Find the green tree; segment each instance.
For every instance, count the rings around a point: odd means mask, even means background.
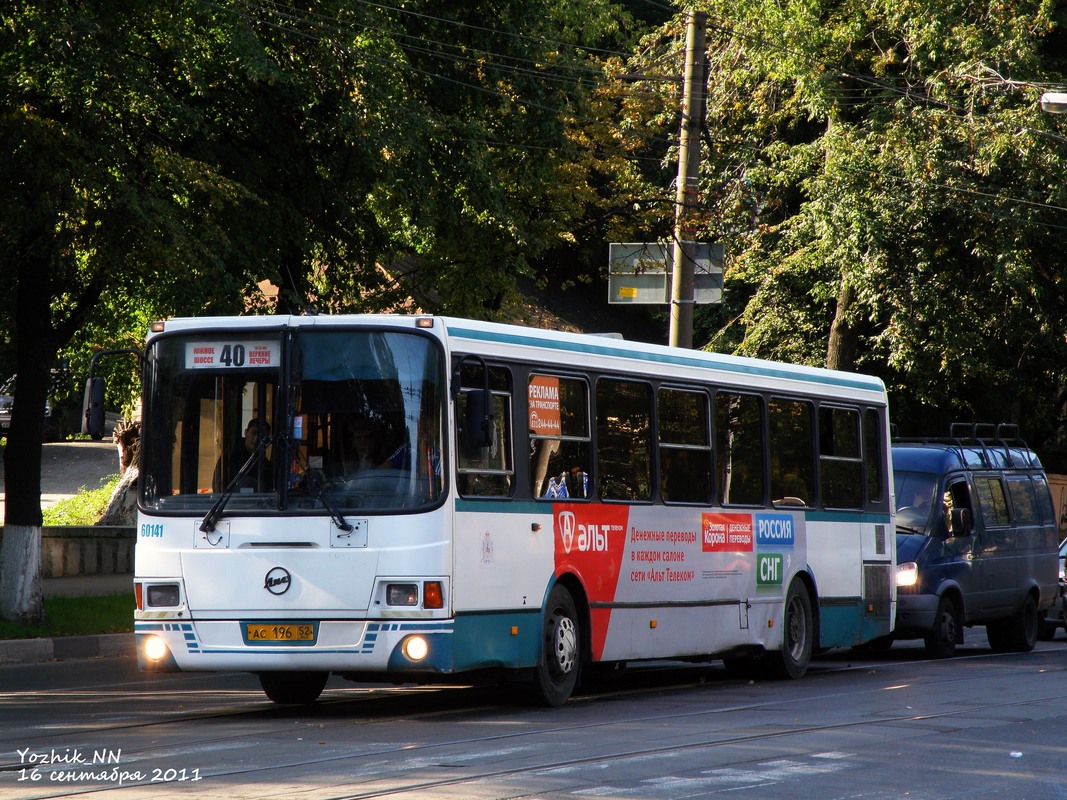
[[[225,6],[173,0],[155,4],[16,2],[0,13],[0,177],[10,189],[0,200],[0,290],[14,301],[0,311],[11,324],[0,346],[19,374],[15,413],[5,455],[8,499],[0,581],[0,613],[14,620],[40,616],[39,561],[41,421],[49,370],[62,348],[77,366],[86,363],[87,337],[113,331],[116,345],[151,317],[180,313],[239,313],[249,307],[256,282],[267,277],[282,289],[281,309],[372,309],[389,306],[419,286],[440,310],[479,316],[495,313],[532,257],[568,237],[568,224],[580,205],[556,188],[568,169],[563,124],[599,79],[597,46],[626,39],[627,15],[608,2],[464,5],[428,1],[397,8],[335,0],[310,7],[245,4]]]
[[[1064,283],[1067,267],[1063,248],[1048,246],[1064,231],[1063,139],[1045,134],[1056,124],[1038,110],[1039,86],[1064,83],[1065,6],[1046,2],[983,6],[962,2],[751,2],[708,2],[711,63],[706,169],[708,237],[726,241],[731,255],[727,279],[728,313],[737,323],[720,333],[715,345],[753,355],[874,372],[887,380],[899,419],[918,424],[929,434],[931,410],[947,417],[1022,421],[1040,438],[1054,423],[1047,413],[1065,351]]]

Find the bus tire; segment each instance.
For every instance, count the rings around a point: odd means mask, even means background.
[[[534,699],[540,704],[550,707],[559,707],[569,699],[577,684],[581,665],[581,630],[574,601],[567,589],[557,584],[549,593],[543,620],[540,653],[534,679]]]
[[[307,705],[315,702],[323,690],[329,676],[329,672],[266,672],[258,674],[261,686],[268,699],[278,704],[293,705]]]
[[[766,652],[763,660],[767,675],[772,678],[787,679],[800,679],[808,669],[813,648],[813,617],[809,592],[802,580],[794,579],[791,583],[785,599],[781,649]]]

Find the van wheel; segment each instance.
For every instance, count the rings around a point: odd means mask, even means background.
[[[959,613],[955,602],[949,596],[942,596],[939,600],[933,629],[925,635],[924,640],[927,654],[933,658],[948,658],[953,656],[960,637],[960,630]]]
[[[550,707],[558,707],[565,703],[574,691],[579,676],[581,655],[581,632],[575,605],[570,593],[562,586],[556,584],[549,594],[543,624],[540,653],[534,679],[535,701]]]
[[[769,677],[788,679],[799,679],[805,674],[810,662],[813,645],[813,618],[808,590],[802,581],[794,579],[789,588],[784,605],[784,620],[781,650],[768,652],[761,661]]]
[[[1040,622],[1036,603],[1032,595],[1028,595],[1022,606],[1007,626],[1006,635],[1007,650],[1018,652],[1028,652],[1033,650],[1036,644]]]
[[[329,672],[267,672],[258,674],[262,689],[268,698],[276,703],[291,705],[307,705],[315,702],[323,690],[329,676]]]

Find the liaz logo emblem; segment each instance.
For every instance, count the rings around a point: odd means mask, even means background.
[[[273,595],[281,595],[285,593],[289,590],[291,583],[291,574],[285,569],[280,567],[276,567],[269,570],[265,577],[264,588]]]
[[[573,512],[561,512],[558,516],[558,526],[565,553],[570,554],[573,545],[575,526],[575,517]]]
[[[564,511],[557,514],[557,524],[565,553],[569,555],[573,549],[583,552],[604,552],[608,550],[606,525],[577,523],[573,512]]]

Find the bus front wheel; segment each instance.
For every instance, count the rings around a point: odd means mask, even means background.
[[[581,654],[581,630],[575,605],[570,593],[563,586],[557,585],[550,591],[543,619],[540,654],[534,680],[535,699],[539,702],[550,707],[558,707],[568,700],[576,686],[580,670]]]
[[[262,689],[268,698],[275,703],[291,705],[307,705],[313,703],[322,692],[329,676],[329,672],[267,672],[258,674]]]

